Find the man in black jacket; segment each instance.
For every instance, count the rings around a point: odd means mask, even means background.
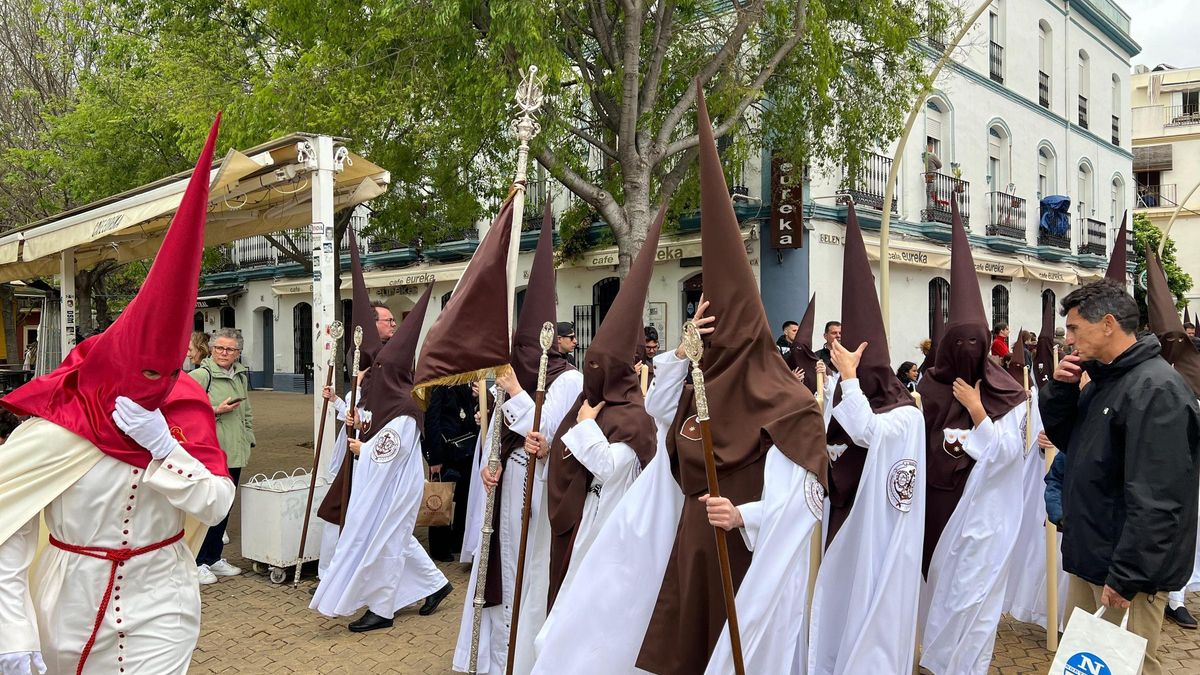
[[[444,385],[433,388],[425,418],[423,449],[434,480],[455,482],[454,499],[454,518],[450,526],[429,528],[429,554],[436,561],[449,562],[457,559],[463,542],[474,448],[479,431],[475,416],[479,405],[470,384],[450,386]]]
[[[1069,573],[1068,606],[1094,613],[1100,604],[1111,609],[1103,617],[1117,624],[1127,610],[1130,614],[1128,629],[1148,640],[1144,674],[1161,674],[1157,646],[1168,592],[1179,588],[1189,579],[1194,555],[1197,520],[1198,447],[1200,443],[1200,413],[1195,395],[1182,378],[1160,355],[1160,342],[1151,334],[1135,337],[1138,307],[1121,285],[1104,279],[1075,290],[1061,301],[1067,329],[1067,342],[1076,352],[1063,358],[1052,379],[1039,393],[1039,406],[1048,438],[1068,456],[1062,493],[1063,567]],[[1080,391],[1078,382],[1085,371],[1092,380]]]

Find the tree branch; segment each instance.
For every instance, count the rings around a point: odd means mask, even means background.
[[[676,0],[666,0],[659,3],[655,21],[655,31],[652,47],[652,51],[646,75],[641,88],[639,108],[638,112],[639,117],[652,109],[657,102],[659,84],[663,68],[663,64],[673,35],[673,24]]]
[[[605,155],[615,160],[619,160],[618,153],[606,143],[590,133],[578,127],[568,124],[567,129],[571,134],[579,138],[593,147]]]
[[[664,175],[660,181],[659,200],[659,209],[662,204],[668,202],[680,185],[690,166],[698,156],[699,149],[698,144],[691,148],[687,149],[671,170]]]
[[[620,129],[618,133],[618,149],[622,155],[622,163],[630,167],[638,157],[638,150],[634,141],[639,117],[639,82],[643,17],[637,13],[632,1],[626,1],[627,12],[624,25],[623,46],[622,101],[620,113]]]
[[[607,12],[606,6],[606,0],[592,0],[588,5],[588,12],[593,34],[596,40],[600,53],[611,68],[615,68],[619,62],[617,52],[612,33],[613,23]]]
[[[593,184],[562,162],[549,148],[543,147],[536,154],[536,158],[551,174],[556,179],[586,203],[595,208],[614,230],[625,225],[624,212],[609,192]]]

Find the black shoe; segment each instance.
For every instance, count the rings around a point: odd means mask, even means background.
[[[427,616],[432,614],[437,608],[441,601],[451,593],[453,589],[452,583],[448,583],[433,594],[428,597],[418,612],[422,616]]]
[[[1185,607],[1180,607],[1172,610],[1169,606],[1164,611],[1165,618],[1170,620],[1182,628],[1192,630],[1197,629],[1198,625],[1197,621],[1188,611]]]
[[[393,627],[393,619],[380,616],[375,614],[368,609],[361,618],[349,624],[348,629],[353,632],[365,632],[380,629]]]

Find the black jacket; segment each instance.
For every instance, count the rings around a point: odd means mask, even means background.
[[[1188,581],[1192,570],[1197,530],[1198,474],[1197,464],[1200,447],[1200,408],[1193,392],[1178,373],[1160,357],[1160,343],[1152,334],[1140,338],[1108,366],[1092,360],[1082,364],[1092,379],[1081,393],[1076,385],[1052,380],[1039,391],[1039,407],[1048,438],[1067,455],[1062,491],[1063,566],[1066,571],[1096,585],[1108,585],[1128,600],[1136,594],[1178,590]]]
[[[478,401],[471,391],[470,385],[464,384],[451,386],[441,385],[433,388],[428,409],[425,416],[423,449],[429,465],[456,464],[463,463],[464,458],[454,456],[453,449],[446,441],[469,433],[478,434],[478,426],[473,418],[478,408]],[[464,459],[469,471],[471,457]]]

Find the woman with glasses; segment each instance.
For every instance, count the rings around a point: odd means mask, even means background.
[[[211,356],[201,360],[197,367],[188,374],[206,389],[216,417],[217,436],[221,448],[225,451],[231,477],[236,485],[242,468],[248,464],[251,450],[256,444],[253,428],[253,416],[248,398],[249,382],[249,369],[239,361],[243,345],[242,337],[234,328],[222,328],[215,333],[211,341]],[[196,557],[200,584],[216,583],[218,577],[238,576],[242,570],[227,562],[222,556],[225,534],[228,522],[228,514],[218,525],[210,528]]]

